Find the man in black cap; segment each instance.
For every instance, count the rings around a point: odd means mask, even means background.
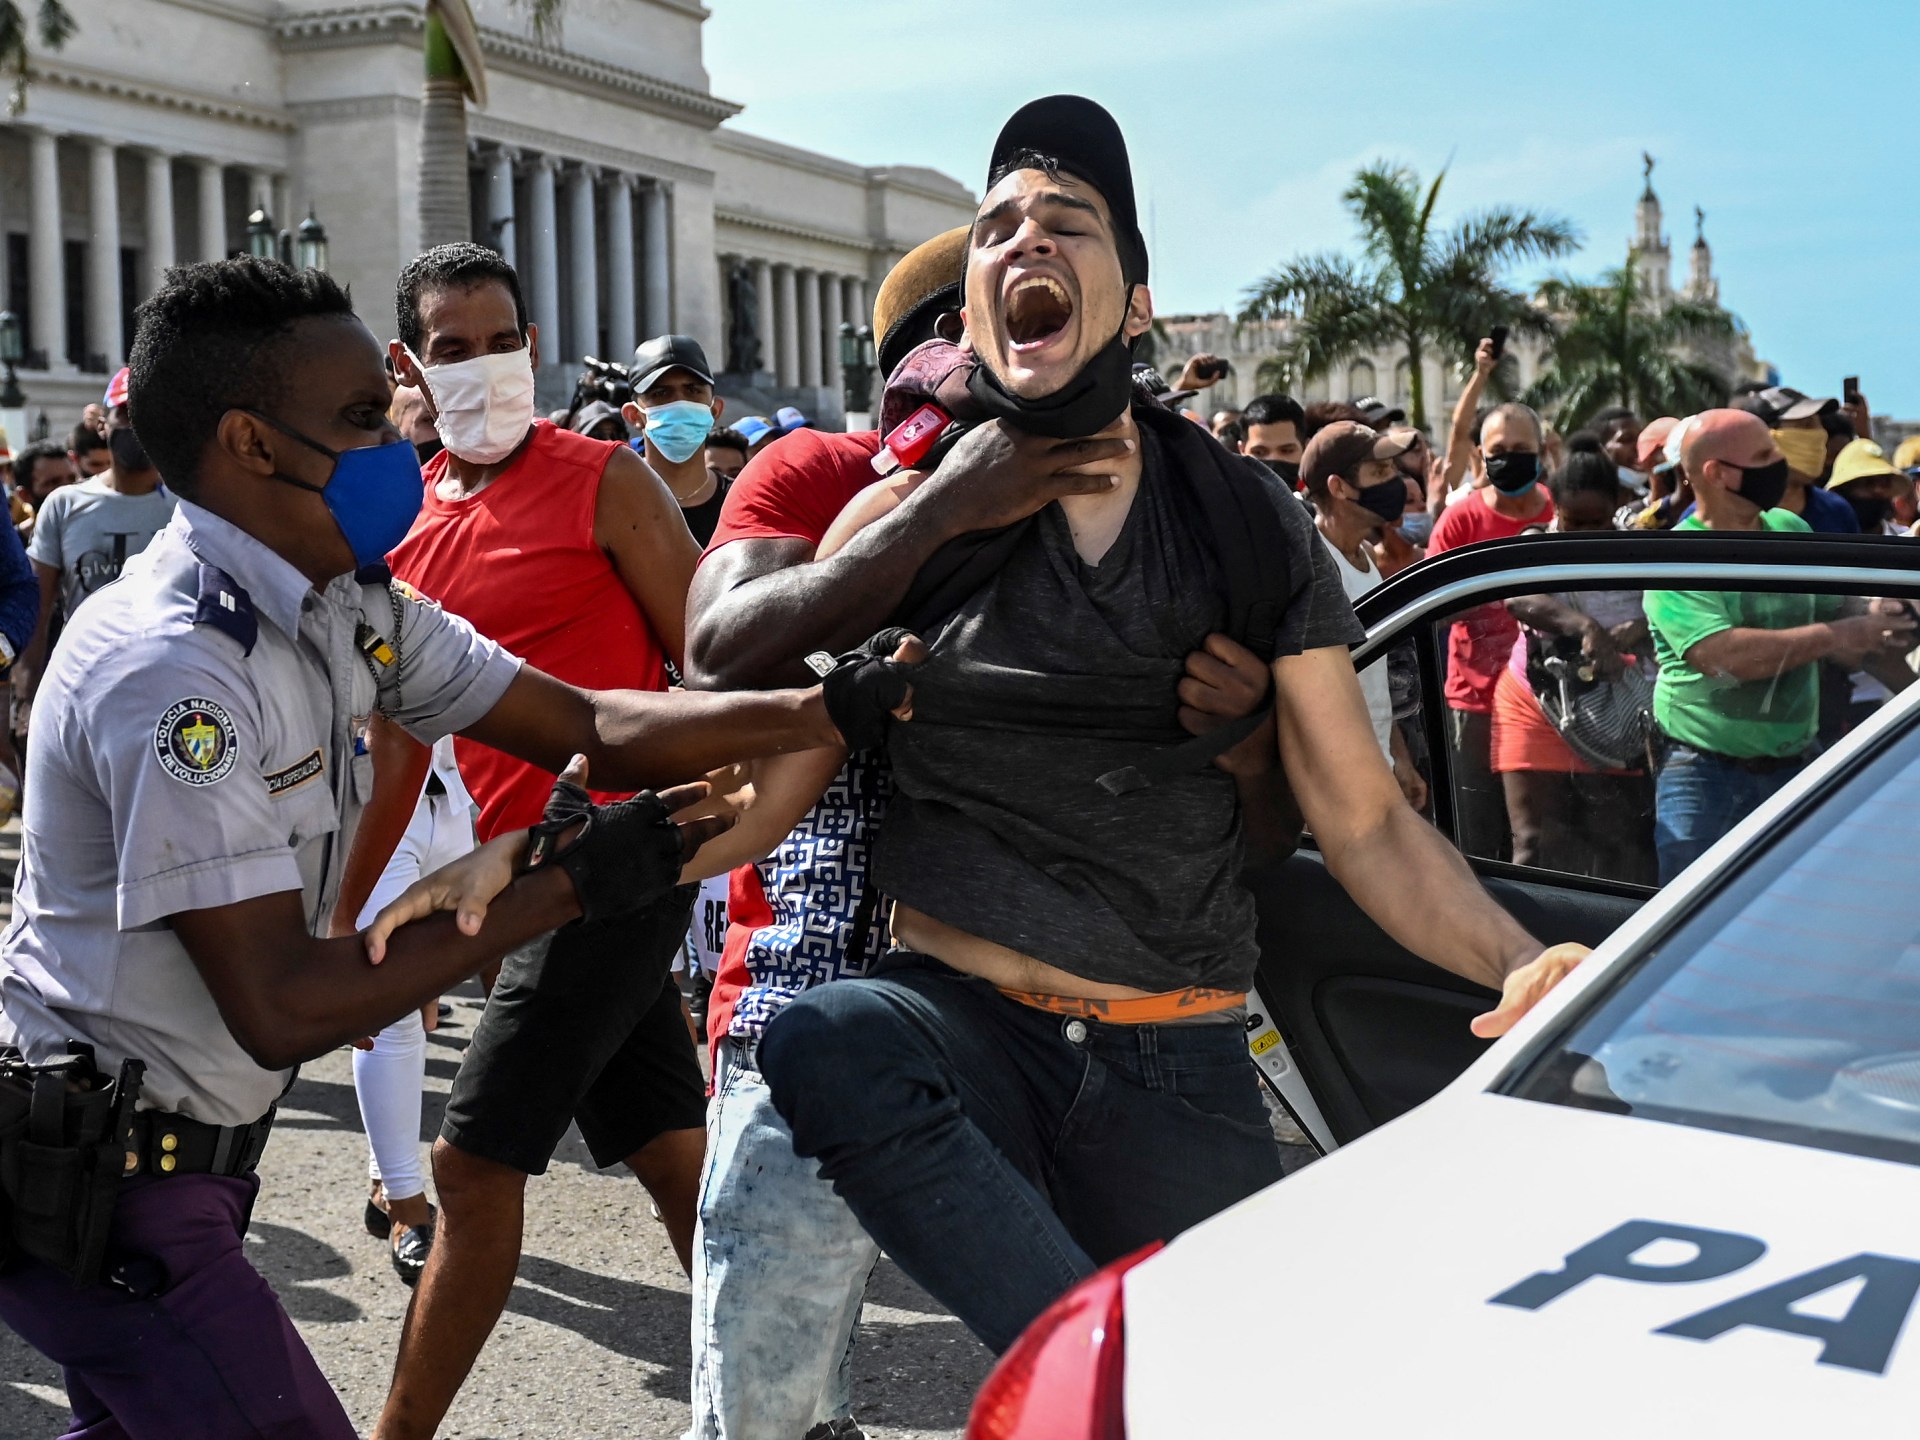
[[[1214,550],[1189,501],[1230,489],[1275,539],[1262,558],[1286,600],[1265,644],[1277,702],[1278,754],[1329,868],[1389,935],[1437,963],[1505,992],[1499,1009],[1473,1023],[1480,1035],[1500,1034],[1585,953],[1540,945],[1486,896],[1455,852],[1406,805],[1373,733],[1346,648],[1361,634],[1305,508],[1267,471],[1225,454],[1200,428],[1131,399],[1131,345],[1153,322],[1125,144],[1111,116],[1087,99],[1060,95],[1023,107],[1000,133],[967,254],[963,342],[980,361],[968,391],[990,417],[959,443],[987,445],[1006,435],[1098,438],[1100,485],[1048,505],[1015,534],[996,571],[925,635],[932,657],[915,671],[914,724],[893,727],[887,747],[896,789],[875,849],[874,879],[893,902],[894,949],[870,976],[810,989],[773,1016],[759,1045],[758,1063],[800,1156],[811,1157],[880,1246],[994,1349],[1004,1349],[1045,1305],[1099,1264],[1182,1230],[1281,1176],[1242,1025],[1257,954],[1252,896],[1238,881],[1243,841],[1234,780],[1212,766],[1166,767],[1181,732],[1188,652],[1230,623]],[[934,482],[900,500],[870,491],[848,507],[849,519],[899,516]]]
[[[1405,409],[1389,405],[1378,397],[1369,395],[1354,399],[1351,404],[1364,415],[1367,426],[1379,431],[1384,431],[1390,427],[1404,425],[1406,418]]]
[[[696,540],[704,547],[712,537],[728,485],[706,462],[704,447],[725,409],[725,400],[715,394],[714,383],[704,351],[690,335],[664,335],[648,340],[636,350],[631,371],[634,398],[622,410],[628,423],[645,434],[646,458],[674,495]]]

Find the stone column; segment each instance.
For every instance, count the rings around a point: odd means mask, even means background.
[[[511,148],[502,146],[495,149],[488,170],[488,210],[489,234],[482,239],[493,245],[509,265],[517,266],[517,227],[514,199],[514,163],[518,153]]]
[[[175,263],[175,227],[171,156],[165,152],[149,151],[146,157],[145,263],[144,268],[145,295],[150,296],[158,289],[166,270]]]
[[[89,141],[89,228],[87,300],[87,354],[103,357],[110,373],[123,363],[122,298],[120,266],[120,216],[117,185],[116,146],[110,141],[96,138]]]
[[[666,185],[656,179],[642,193],[642,238],[645,329],[648,337],[673,331],[671,273],[669,197]]]
[[[199,189],[198,198],[200,259],[207,261],[225,260],[228,254],[224,168],[218,160],[202,160],[196,162],[199,174]]]
[[[755,258],[750,263],[758,305],[757,328],[760,345],[760,369],[771,375],[777,368],[776,314],[771,263]]]
[[[818,388],[823,382],[820,287],[824,278],[816,271],[803,269],[797,272],[797,286],[799,293],[800,337],[800,385]]]
[[[799,385],[800,363],[799,318],[795,269],[790,265],[778,264],[773,267],[776,292],[776,381],[781,388]]]
[[[569,338],[570,360],[600,351],[597,253],[598,247],[595,195],[597,169],[581,164],[570,173],[568,183],[568,201],[570,209],[571,287],[571,334]]]
[[[45,351],[49,369],[62,369],[68,365],[57,135],[53,132],[38,128],[30,130],[31,220],[29,231],[32,348]]]
[[[248,188],[245,210],[249,216],[257,209],[265,210],[273,222],[276,233],[282,228],[288,228],[285,217],[276,209],[275,178],[272,172],[261,168],[248,171]]]
[[[871,315],[867,298],[866,282],[857,276],[850,276],[845,279],[847,313],[856,326],[871,324]],[[879,337],[875,337],[876,345]]]
[[[606,204],[609,329],[610,357],[624,364],[631,360],[636,344],[635,250],[632,199],[633,175],[613,171],[609,176]]]
[[[555,198],[555,173],[559,162],[555,157],[543,154],[534,156],[530,164],[529,208],[525,241],[531,264],[532,293],[531,316],[539,331],[539,343],[544,364],[552,367],[561,363],[561,311],[559,291]]]
[[[843,291],[840,277],[824,273],[820,278],[822,304],[823,354],[823,384],[836,390],[842,388],[843,374],[840,359],[840,328],[844,320]]]

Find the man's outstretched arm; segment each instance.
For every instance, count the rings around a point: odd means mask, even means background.
[[[829,718],[820,689],[713,693],[581,690],[526,665],[491,711],[464,732],[467,736],[557,774],[575,754],[585,755],[596,786],[606,790],[654,789],[695,779],[735,761],[841,744],[840,734]]]
[[[1375,738],[1359,684],[1346,649],[1329,646],[1282,658],[1273,664],[1280,753],[1307,824],[1331,872],[1366,913],[1404,948],[1456,974],[1503,993],[1500,1006],[1472,1022],[1475,1033],[1485,1038],[1503,1034],[1588,952],[1582,945],[1544,946],[1491,899],[1456,849],[1407,805]]]

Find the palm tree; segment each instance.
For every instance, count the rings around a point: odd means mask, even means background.
[[[1654,307],[1630,257],[1625,266],[1606,272],[1598,284],[1581,284],[1565,278],[1550,280],[1540,291],[1541,302],[1560,319],[1549,368],[1527,395],[1534,404],[1552,408],[1562,430],[1574,428],[1604,406],[1620,404],[1643,416],[1692,414],[1723,402],[1730,386],[1726,375],[1695,357],[1703,350],[1731,345],[1740,335],[1739,321],[1718,305],[1676,296]]]
[[[0,0],[0,68],[13,82],[8,105],[9,115],[17,116],[25,109],[29,62],[29,24],[17,0]],[[50,50],[60,50],[77,29],[76,23],[60,0],[40,0],[34,19],[40,45]]]
[[[1578,234],[1567,220],[1501,207],[1471,217],[1445,232],[1436,232],[1432,218],[1446,173],[1444,168],[1422,195],[1421,180],[1408,168],[1379,162],[1362,169],[1342,197],[1361,231],[1362,258],[1324,253],[1287,262],[1245,292],[1241,320],[1295,317],[1296,364],[1302,378],[1317,378],[1345,360],[1389,347],[1403,352],[1408,362],[1412,422],[1422,428],[1427,424],[1422,361],[1429,348],[1466,358],[1493,325],[1505,324],[1515,335],[1545,336],[1551,330],[1547,317],[1520,294],[1503,287],[1497,278],[1504,267],[1525,259],[1556,257],[1577,247]]]
[[[486,82],[477,29],[467,0],[426,0],[423,42],[424,72],[420,133],[419,176],[419,214],[422,248],[471,238],[466,102],[485,106]]]

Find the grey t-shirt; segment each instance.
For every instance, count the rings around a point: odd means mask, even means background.
[[[60,599],[64,615],[70,620],[83,600],[119,576],[127,559],[145,549],[152,537],[167,526],[174,512],[176,499],[163,488],[140,496],[121,494],[97,477],[55,490],[38,512],[28,552],[29,558],[60,572]]]
[[[914,720],[892,728],[889,750],[898,789],[875,848],[875,876],[884,893],[933,918],[1091,980],[1160,992],[1194,986],[1246,989],[1257,958],[1254,903],[1237,878],[1243,851],[1233,778],[1212,766],[1116,798],[1094,780],[1188,737],[1177,721],[1177,689],[1187,655],[1225,622],[1224,584],[1195,523],[1184,517],[1160,440],[1143,430],[1143,477],[1121,534],[1097,566],[1079,560],[1063,510],[1049,505],[995,577],[932,636],[932,656],[916,677]],[[1284,535],[1292,598],[1280,629],[1278,655],[1361,639],[1340,578],[1304,507],[1264,471]]]

